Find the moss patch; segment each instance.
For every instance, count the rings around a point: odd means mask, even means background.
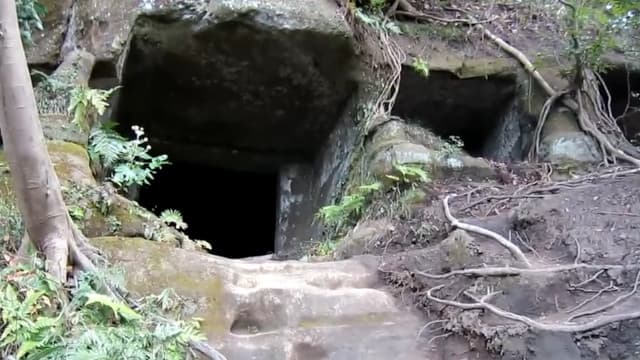
[[[203,331],[207,334],[213,336],[226,332],[231,326],[230,317],[225,316],[224,305],[224,286],[222,281],[213,271],[203,255],[173,248],[168,245],[139,238],[107,237],[90,239],[91,243],[105,252],[114,265],[121,267],[126,271],[127,289],[136,295],[158,294],[165,288],[171,288],[193,305],[187,316],[194,316],[203,318]]]

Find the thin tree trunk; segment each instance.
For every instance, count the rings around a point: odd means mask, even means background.
[[[73,238],[73,232],[56,174],[47,150],[46,143],[38,116],[33,89],[18,25],[15,0],[1,0],[0,6],[0,127],[5,153],[11,173],[13,187],[24,222],[28,238],[45,257],[47,269],[55,278],[63,282],[66,278],[69,249],[68,242]]]

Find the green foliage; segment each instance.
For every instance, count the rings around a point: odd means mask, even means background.
[[[321,257],[329,256],[334,253],[335,249],[336,249],[337,243],[336,241],[329,239],[331,240],[325,240],[318,243],[314,245],[310,252],[310,255],[315,256],[323,256]]]
[[[358,186],[354,191],[343,197],[339,204],[329,205],[321,208],[316,216],[322,220],[326,225],[333,226],[337,229],[341,228],[341,227],[357,220],[365,208],[372,195],[379,191],[382,187],[382,183],[376,182],[371,184]]]
[[[32,35],[34,30],[44,31],[42,18],[46,15],[46,8],[37,0],[16,0],[16,6],[18,21],[22,39],[25,45],[32,45],[33,43]]]
[[[430,177],[428,173],[421,165],[417,164],[394,164],[394,168],[399,175],[395,175],[389,174],[385,176],[397,183],[402,184],[407,184],[426,183],[430,181]]]
[[[359,8],[356,8],[354,11],[355,16],[361,21],[365,24],[373,28],[389,33],[397,34],[401,34],[402,32],[400,28],[396,23],[381,15],[374,13],[367,12],[363,11]]]
[[[181,311],[181,302],[168,290],[159,295],[143,298],[135,310],[119,300],[97,293],[94,289],[98,279],[95,275],[82,275],[78,280],[78,285],[73,292],[73,300],[67,303],[60,300],[55,281],[38,266],[27,266],[12,264],[0,270],[0,354],[4,359],[13,354],[17,359],[36,360],[91,359],[174,360],[185,359],[189,340],[203,340],[198,321],[169,320],[168,316],[174,316]]]
[[[70,215],[73,220],[81,221],[85,220],[86,216],[86,212],[85,211],[82,207],[75,205],[69,205],[68,207],[68,211]]]
[[[102,164],[107,174],[106,179],[112,181],[119,189],[126,189],[133,185],[148,185],[157,171],[169,163],[167,155],[153,156],[149,154],[151,147],[147,144],[148,138],[144,137],[144,128],[137,126],[131,126],[135,134],[135,139],[131,140],[126,139],[113,130],[113,124],[107,124],[96,129],[90,134],[88,151],[92,161]]]
[[[624,48],[624,39],[636,32],[640,21],[640,2],[633,0],[568,0],[563,2],[566,12],[565,18],[568,35],[572,40],[572,44],[568,47],[569,55],[576,60],[575,67],[587,66],[595,71],[604,70],[604,65],[601,59],[604,54],[614,49]]]
[[[71,97],[68,111],[73,114],[73,124],[82,128],[90,128],[96,121],[96,117],[103,115],[109,105],[107,101],[110,95],[121,87],[115,87],[108,90],[94,89],[84,86],[76,87],[71,90]]]
[[[427,63],[422,59],[418,57],[415,57],[413,63],[412,62],[412,67],[416,72],[424,77],[428,77],[429,75],[429,67]]]
[[[378,12],[383,10],[387,3],[387,0],[368,0],[368,8],[375,12]]]
[[[181,230],[185,230],[188,226],[183,220],[182,214],[178,210],[172,209],[167,209],[160,214],[160,218],[165,224],[169,225],[173,225],[176,229]]]
[[[18,247],[24,233],[24,224],[20,212],[15,203],[12,199],[2,196],[0,199],[0,251],[4,252],[9,251],[15,251]]]

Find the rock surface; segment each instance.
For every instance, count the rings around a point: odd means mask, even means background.
[[[368,170],[380,179],[385,180],[386,176],[396,173],[395,165],[418,165],[427,170],[431,176],[444,176],[452,174],[462,174],[473,178],[480,179],[491,177],[494,173],[489,163],[483,159],[470,156],[460,148],[434,135],[428,130],[418,125],[410,124],[397,120],[392,120],[379,126],[375,132],[366,148],[367,156],[369,160]]]
[[[542,160],[554,163],[572,162],[585,163],[595,163],[602,160],[596,142],[579,128],[575,117],[568,109],[560,108],[550,114],[543,130],[540,148]]]
[[[61,49],[66,37],[69,19],[71,15],[73,0],[41,0],[40,3],[45,7],[47,12],[43,20],[43,30],[41,31],[36,29],[32,34],[32,44],[26,44],[25,50],[27,58],[30,64],[35,65],[43,65],[48,66],[55,65],[60,62]]]
[[[171,5],[157,11],[145,11],[132,28],[130,40],[123,59],[122,86],[117,116],[123,126],[141,125],[153,136],[152,143],[160,152],[172,151],[174,159],[247,169],[266,168],[273,169],[287,162],[312,159],[335,125],[356,88],[355,59],[351,31],[346,22],[336,12],[335,5],[325,0],[281,1],[209,1],[194,9]]]
[[[203,326],[210,343],[230,359],[291,360],[337,359],[344,360],[412,360],[425,359],[425,353],[416,337],[423,324],[421,317],[399,306],[395,298],[383,290],[377,271],[378,261],[376,257],[363,256],[339,262],[309,263],[290,261],[272,261],[262,258],[234,260],[172,248],[142,239],[101,238],[92,240],[95,245],[104,250],[117,266],[121,266],[128,272],[128,289],[137,294],[157,293],[168,286],[192,304],[191,315],[204,318]]]

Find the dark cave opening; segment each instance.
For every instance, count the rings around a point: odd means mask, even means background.
[[[515,97],[517,85],[515,75],[495,75],[462,79],[449,72],[443,71],[431,71],[427,78],[417,72],[410,66],[404,66],[401,77],[400,87],[393,111],[395,115],[400,117],[407,121],[417,123],[444,139],[454,136],[460,137],[464,144],[464,150],[472,156],[484,156],[485,147],[501,124]]]
[[[601,86],[600,91],[604,101],[609,101],[609,94],[612,115],[616,118],[617,123],[627,138],[636,145],[640,145],[640,72],[636,71],[629,71],[624,67],[615,67],[601,73],[602,79],[606,85],[606,89]]]
[[[275,238],[277,189],[278,179],[277,173],[258,173],[239,171],[187,163],[174,162],[158,171],[150,186],[143,187],[140,191],[139,204],[158,214],[167,208],[179,210],[188,226],[185,232],[190,238],[209,242],[212,248],[209,253],[230,258],[239,258],[264,255],[274,253],[274,242]]]

